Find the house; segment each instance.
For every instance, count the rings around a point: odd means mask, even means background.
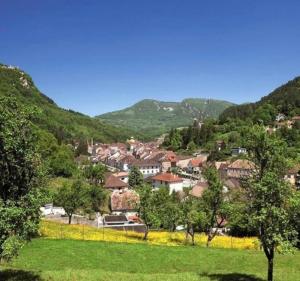
[[[288,181],[291,185],[296,186],[297,189],[300,189],[300,164],[298,165],[297,165],[288,171],[284,178]]]
[[[139,196],[134,190],[130,190],[126,189],[128,190],[116,190],[111,194],[110,201],[110,207],[113,214],[126,214],[126,216],[132,216],[136,215],[136,211],[137,205],[139,202]]]
[[[236,148],[232,148],[231,151],[231,155],[233,156],[237,156],[241,154],[246,154],[247,152],[246,148],[238,147],[234,147]]]
[[[194,173],[198,174],[200,173],[203,166],[203,159],[199,157],[200,158],[197,158],[190,160],[187,166],[187,169],[186,169],[188,173],[193,173],[194,175]]]
[[[150,159],[137,159],[139,160],[135,160],[130,166],[130,168],[134,166],[138,168],[142,174],[143,174],[144,178],[158,174],[161,170],[161,164],[158,162],[154,160]]]
[[[123,171],[129,171],[130,167],[131,164],[135,161],[136,161],[135,157],[131,155],[126,155],[122,157],[118,163],[118,168]]]
[[[287,118],[286,117],[283,113],[279,113],[279,115],[278,113],[275,119],[277,122],[283,121]]]
[[[151,178],[152,182],[152,186],[155,188],[159,188],[161,186],[166,186],[170,189],[169,190],[171,194],[174,190],[175,192],[182,191],[183,189],[183,179],[180,177],[172,173],[161,173]]]
[[[112,191],[117,190],[127,189],[128,187],[128,183],[126,183],[117,177],[111,174],[107,174],[109,175],[106,175],[105,180],[104,188],[108,189]]]
[[[194,186],[193,186],[189,193],[192,196],[200,198],[202,197],[204,191],[209,187],[207,182],[199,182]]]
[[[251,174],[255,169],[255,164],[252,162],[248,160],[244,159],[239,159],[228,165],[227,170],[227,177],[232,178],[241,178],[250,176]]]
[[[184,170],[187,168],[189,162],[193,159],[195,158],[192,156],[178,156],[177,159],[177,167],[178,167]]]
[[[122,171],[120,172],[114,173],[113,175],[123,181],[123,182],[128,183],[129,177],[129,172],[126,172]]]

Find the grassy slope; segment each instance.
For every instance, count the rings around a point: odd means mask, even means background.
[[[182,280],[196,280],[207,281],[211,280],[222,281],[262,281],[265,275],[266,267],[266,261],[262,252],[255,251],[215,249],[208,249],[189,246],[183,247],[168,247],[118,243],[112,243],[85,241],[59,240],[36,239],[22,249],[20,256],[9,266],[21,271],[15,272],[3,271],[0,275],[0,279],[13,280],[26,280],[26,275],[22,270],[33,272],[27,274],[27,280],[39,280],[39,278],[34,279],[34,274],[41,276],[45,280],[61,281],[92,280]],[[295,255],[277,256],[275,264],[275,281],[295,281],[300,280],[300,252]]]
[[[201,99],[187,99],[180,102],[165,102],[153,100],[143,100],[132,106],[122,110],[108,113],[98,116],[102,120],[118,126],[125,126],[135,130],[141,130],[142,132],[152,136],[157,136],[163,133],[165,133],[172,128],[182,127],[190,125],[194,118],[208,117],[212,117],[216,118],[224,109],[234,104],[225,101]],[[167,109],[172,107],[172,111]]]
[[[122,140],[126,140],[133,133],[121,128],[117,128],[102,122],[95,118],[92,118],[83,114],[69,110],[66,110],[59,107],[49,98],[40,92],[35,85],[31,77],[27,74],[17,69],[10,69],[3,67],[0,63],[0,96],[11,95],[15,97],[21,102],[28,105],[35,106],[42,111],[35,123],[41,128],[49,131],[55,135],[62,134],[68,139],[94,137],[96,139],[104,142],[108,142]],[[22,81],[26,80],[29,86],[24,86]]]

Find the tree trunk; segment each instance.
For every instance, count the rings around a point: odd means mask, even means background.
[[[195,240],[194,239],[195,235],[193,227],[191,229],[191,233],[190,233],[192,240],[192,244],[194,247],[195,243]]]
[[[68,223],[71,224],[72,218],[72,214],[71,214],[67,217],[69,217],[69,219]]]
[[[145,231],[144,235],[143,240],[147,240],[148,235],[149,231],[149,227],[147,226],[145,226]]]
[[[206,247],[209,247],[211,242],[213,238],[212,232],[210,231],[209,231],[207,239]]]
[[[268,281],[273,281],[273,258],[269,259],[268,260]]]

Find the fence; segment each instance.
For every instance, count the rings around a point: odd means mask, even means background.
[[[147,242],[143,240],[144,234],[128,230],[125,226],[118,230],[105,227],[98,229],[94,227],[82,224],[83,225],[71,225],[50,221],[41,221],[40,232],[41,236],[52,239],[73,239],[78,240],[101,241],[114,242],[137,243],[145,243],[154,245],[177,246],[190,244],[190,240],[186,240],[185,232],[149,231]],[[239,238],[227,236],[216,236],[211,243],[211,247],[218,248],[246,249],[259,250],[259,243],[257,237]],[[195,234],[195,242],[197,246],[205,246],[206,244],[207,236],[203,234]]]

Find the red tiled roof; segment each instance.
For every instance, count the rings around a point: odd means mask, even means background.
[[[120,188],[124,188],[128,187],[128,184],[124,182],[117,177],[116,177],[113,175],[108,175],[105,180],[105,182],[104,187],[109,189]]]
[[[166,182],[182,182],[183,180],[182,178],[174,174],[170,173],[162,173],[157,175],[153,177],[152,176],[152,180],[154,180]]]
[[[202,162],[203,162],[201,158],[197,158],[190,160],[190,165],[191,163],[192,167],[201,167],[202,166]]]

